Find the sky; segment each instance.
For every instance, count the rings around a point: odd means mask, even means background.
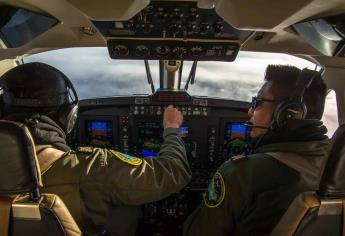
[[[143,61],[123,60],[114,60],[109,58],[107,48],[70,48],[40,53],[24,58],[25,63],[36,61],[47,63],[57,68],[67,75],[73,83],[76,89],[80,99],[109,96],[140,94],[150,94],[151,90],[147,81],[145,69]],[[237,58],[234,62],[198,62],[196,76],[194,85],[189,85],[188,92],[193,95],[216,97],[238,100],[250,101],[252,96],[255,96],[258,90],[262,86],[265,69],[268,64],[274,64],[293,65],[302,69],[307,67],[311,69],[315,69],[315,64],[299,58],[283,54],[248,52],[240,52]],[[332,135],[338,124],[335,94],[330,93],[326,100],[325,113],[323,119],[326,125],[329,130],[328,134]],[[150,61],[150,68],[156,89],[159,82],[159,69],[157,61]],[[185,62],[183,72],[182,87],[184,87],[192,62]]]

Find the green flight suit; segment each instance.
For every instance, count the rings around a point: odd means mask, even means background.
[[[156,158],[149,158],[141,159],[129,156],[119,154],[111,150],[95,148],[84,148],[78,152],[70,154],[56,161],[53,165],[43,176],[43,192],[54,193],[60,196],[75,219],[78,224],[82,229],[90,223],[111,228],[111,223],[107,217],[111,217],[112,209],[116,209],[116,213],[121,217],[128,218],[125,222],[132,227],[130,232],[111,232],[115,235],[129,235],[135,233],[135,223],[128,222],[133,220],[128,214],[128,205],[138,205],[162,199],[180,190],[190,181],[191,173],[189,166],[183,141],[180,137],[178,129],[170,128],[166,128],[163,134],[164,141]],[[137,210],[131,211],[137,215]],[[127,227],[122,227],[119,231]]]
[[[277,223],[295,197],[300,193],[308,190],[312,190],[315,186],[310,186],[300,173],[265,153],[270,152],[293,152],[299,154],[308,161],[320,168],[326,157],[329,141],[325,140],[323,141],[295,142],[277,143],[264,145],[255,150],[255,154],[235,157],[223,163],[213,178],[205,195],[204,200],[186,221],[184,225],[184,235],[195,235],[199,236],[208,235],[222,236],[223,235],[269,235],[271,231]]]

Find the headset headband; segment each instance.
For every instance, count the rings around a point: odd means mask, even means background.
[[[78,103],[79,100],[78,97],[77,93],[72,83],[68,77],[63,74],[63,76],[65,80],[65,81],[67,84],[68,89],[71,89],[73,93],[74,99],[75,100],[71,103]]]
[[[14,94],[4,91],[3,92],[3,102],[8,105],[14,106],[29,107],[51,107],[58,106],[62,105],[66,103],[67,97],[69,95],[69,91],[71,88],[74,98],[74,100],[70,103],[73,104],[77,104],[79,100],[75,89],[68,77],[63,74],[63,76],[67,89],[66,94],[65,92],[54,95],[43,99],[17,98],[12,95]]]
[[[304,68],[301,72],[296,82],[296,88],[294,92],[290,98],[291,101],[298,102],[303,102],[303,98],[305,91],[311,84],[313,80],[319,72],[315,70],[313,71],[306,68]],[[311,77],[311,73],[313,73],[312,75]]]

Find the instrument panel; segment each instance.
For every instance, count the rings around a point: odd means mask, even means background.
[[[244,40],[253,32],[249,31],[239,30],[231,26],[220,17],[216,13],[214,9],[202,9],[197,7],[197,2],[189,1],[151,1],[150,4],[131,19],[127,21],[93,21],[94,24],[105,37],[149,38],[154,38],[207,39],[211,39]]]
[[[245,102],[199,97],[191,97],[186,100],[173,103],[184,115],[184,121],[180,129],[180,134],[185,143],[189,163],[192,170],[192,179],[185,189],[163,200],[142,206],[142,222],[140,226],[140,233],[145,232],[145,235],[181,235],[182,224],[185,219],[202,200],[202,196],[215,170],[226,160],[235,155],[250,152],[248,143],[249,133],[244,123],[248,119],[247,112],[249,104]],[[78,121],[77,137],[78,145],[89,145],[110,148],[142,158],[156,158],[163,140],[163,128],[162,123],[164,108],[173,102],[167,101],[160,101],[152,96],[142,96],[138,97],[121,97],[84,100],[80,102],[80,113]]]
[[[234,61],[238,53],[240,47],[238,43],[222,41],[205,42],[187,41],[165,40],[164,41],[158,40],[148,40],[110,39],[107,44],[110,57],[113,59],[134,59],[138,60],[142,59],[159,60],[177,60],[220,61]]]

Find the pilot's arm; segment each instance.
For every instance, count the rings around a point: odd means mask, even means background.
[[[99,154],[97,158],[95,151],[92,157],[89,158],[87,172],[83,178],[81,185],[81,190],[87,205],[88,210],[102,214],[106,214],[109,205],[137,205],[162,199],[180,190],[190,181],[191,173],[187,159],[184,143],[179,134],[179,128],[183,119],[181,113],[172,107],[168,107],[165,112],[163,124],[165,128],[163,135],[163,143],[157,157],[141,159],[116,152],[112,150],[98,149]]]
[[[197,208],[187,219],[184,224],[183,231],[183,235],[190,236],[208,236],[215,235],[219,236],[226,235],[232,235],[236,219],[240,215],[241,209],[244,205],[243,198],[240,193],[242,192],[240,181],[236,175],[226,168],[227,163],[224,163],[213,177],[204,195],[202,203]]]

